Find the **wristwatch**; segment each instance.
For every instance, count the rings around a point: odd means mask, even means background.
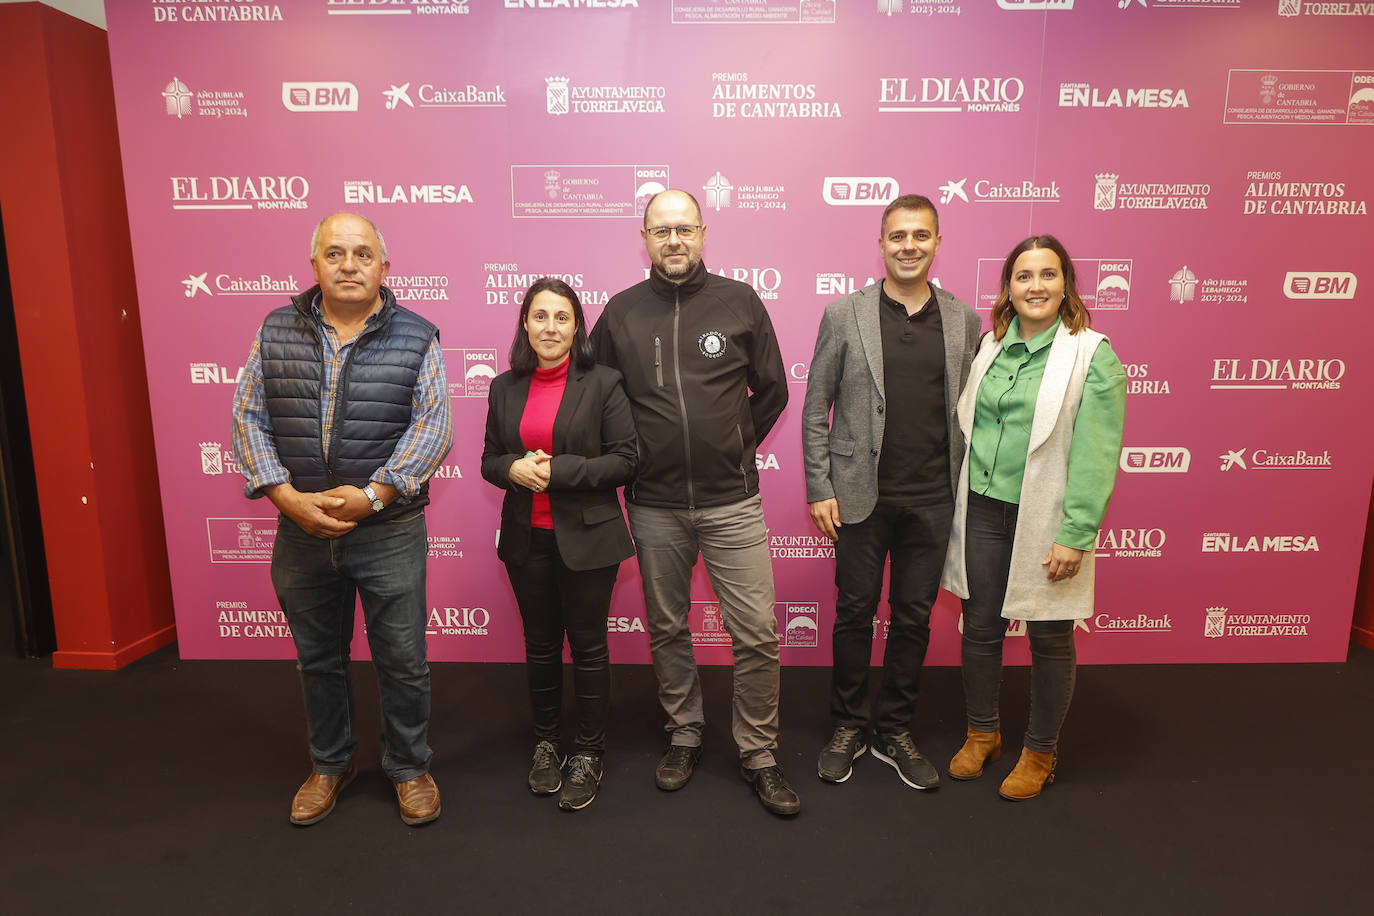
[[[385,503],[378,497],[371,484],[369,484],[363,488],[364,494],[368,497],[371,502],[371,508],[374,513],[380,513],[385,507]]]

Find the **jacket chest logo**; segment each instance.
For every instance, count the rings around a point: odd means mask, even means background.
[[[712,330],[701,334],[698,340],[699,349],[703,356],[713,359],[723,356],[726,351],[727,337],[721,332]]]

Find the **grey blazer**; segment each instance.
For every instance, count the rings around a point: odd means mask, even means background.
[[[859,523],[870,515],[877,501],[877,471],[883,440],[886,400],[879,314],[880,281],[833,302],[824,311],[809,372],[802,417],[802,441],[808,503],[835,497],[843,524]],[[950,454],[951,496],[956,489],[965,448],[957,417],[958,396],[967,381],[982,322],[975,312],[955,296],[931,284],[941,316],[945,348],[945,406]]]

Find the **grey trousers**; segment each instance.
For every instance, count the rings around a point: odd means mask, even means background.
[[[737,503],[702,509],[666,509],[627,504],[630,525],[636,545],[643,588],[652,659],[659,686],[659,698],[669,718],[666,728],[672,744],[696,747],[701,745],[704,722],[703,700],[689,624],[691,574],[699,554],[704,561],[708,577],[719,601],[723,623],[732,638],[733,660],[732,730],[743,764],[750,769],[773,765],[779,730],[779,644],[774,610],[775,592],[767,534],[759,495]]]

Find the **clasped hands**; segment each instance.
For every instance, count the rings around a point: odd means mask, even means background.
[[[263,491],[278,509],[306,533],[322,539],[336,539],[353,530],[359,521],[372,514],[371,502],[361,488],[349,484],[318,492],[301,492],[288,482],[267,488]],[[375,482],[371,485],[382,501],[389,504],[399,493],[388,484]]]
[[[551,470],[550,460],[552,456],[541,449],[533,452],[529,452],[523,457],[513,462],[508,473],[508,478],[514,483],[537,493],[546,490],[549,486]]]

